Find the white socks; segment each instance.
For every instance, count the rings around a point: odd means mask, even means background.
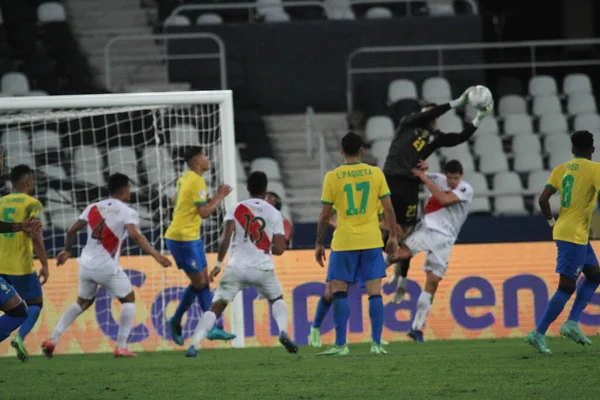
[[[210,310],[203,313],[198,323],[193,335],[192,340],[192,345],[197,349],[201,348],[199,346],[201,341],[207,333],[212,329],[217,318],[216,314]]]
[[[127,340],[131,331],[134,320],[136,308],[135,303],[123,303],[121,306],[121,310],[119,324],[119,328],[117,338],[117,348],[122,349],[126,348],[127,344]]]
[[[50,337],[51,341],[55,345],[60,337],[66,330],[83,311],[78,303],[73,303],[66,311],[61,318],[52,333]]]
[[[287,332],[288,324],[288,311],[286,303],[283,299],[277,299],[272,305],[272,313],[275,320],[279,329],[279,332]]]
[[[418,299],[416,315],[413,321],[412,328],[414,330],[421,330],[425,323],[428,314],[432,306],[432,300],[433,294],[423,291],[422,291]]]

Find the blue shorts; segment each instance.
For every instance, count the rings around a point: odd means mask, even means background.
[[[205,253],[203,240],[185,241],[177,241],[166,239],[166,245],[174,259],[177,267],[187,273],[201,272],[207,265],[207,261]]]
[[[31,300],[43,297],[41,284],[39,280],[38,276],[36,272],[26,275],[0,275],[0,278],[2,278],[13,287],[24,301]]]
[[[334,279],[349,283],[362,282],[367,282],[374,279],[382,278],[386,276],[386,266],[383,257],[382,252],[380,248],[373,249],[349,251],[331,251],[328,268],[327,279],[328,282]]]
[[[584,268],[598,265],[598,261],[590,242],[586,245],[582,245],[569,242],[556,240],[555,242],[557,247],[557,261],[556,272],[576,280]]]
[[[1,307],[14,297],[17,294],[15,290],[7,281],[0,277],[0,307]]]

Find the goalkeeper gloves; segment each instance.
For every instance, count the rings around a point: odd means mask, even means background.
[[[475,117],[472,122],[472,124],[477,128],[480,123],[488,114],[490,112],[493,110],[494,103],[492,102],[488,107],[482,110],[478,110],[478,111]]]
[[[468,95],[473,88],[475,88],[472,86],[468,88],[467,88],[460,97],[456,99],[449,102],[449,105],[453,108],[464,107],[467,103],[468,99]]]

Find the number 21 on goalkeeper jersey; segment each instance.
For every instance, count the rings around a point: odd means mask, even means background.
[[[375,248],[384,247],[379,226],[379,209],[380,199],[390,195],[390,191],[382,171],[377,167],[362,163],[343,164],[334,170],[327,173],[324,180],[321,201],[325,204],[330,204],[334,206],[337,212],[337,227],[334,232],[331,249],[337,251],[365,250]]]

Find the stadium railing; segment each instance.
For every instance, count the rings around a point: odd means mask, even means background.
[[[534,41],[487,43],[443,44],[399,46],[370,46],[357,48],[348,56],[346,68],[347,82],[347,107],[349,112],[353,112],[354,104],[353,94],[354,86],[354,76],[359,75],[368,75],[398,73],[427,72],[437,73],[437,76],[444,76],[444,72],[453,71],[512,69],[529,69],[532,76],[536,74],[537,68],[591,66],[600,65],[600,59],[580,60],[558,60],[554,61],[540,60],[537,49],[552,47],[572,47],[600,45],[600,38],[585,39]],[[445,61],[447,53],[454,51],[483,50],[491,49],[520,49],[527,50],[529,54],[527,61],[517,62],[500,62],[461,64],[449,64]],[[397,54],[396,59],[406,59],[406,53],[427,53],[435,53],[437,60],[435,64],[429,65],[417,64],[409,67],[397,65],[381,67],[355,67],[355,61],[360,56],[374,56],[386,54]]]
[[[318,127],[315,118],[315,114],[312,107],[307,107],[305,114],[306,142],[307,146],[307,157],[313,159],[318,158],[320,173],[322,180],[327,172],[336,166],[328,151],[326,139],[324,132]]]
[[[227,77],[226,50],[224,42],[218,35],[211,33],[168,33],[166,34],[128,35],[117,36],[108,41],[104,48],[105,66],[105,85],[108,90],[120,91],[122,85],[126,84],[136,70],[145,66],[149,62],[159,62],[165,64],[166,82],[168,82],[169,70],[167,61],[188,60],[219,60],[220,89],[227,89]],[[203,52],[191,54],[175,55],[168,53],[168,43],[172,40],[188,40],[209,41],[216,44],[218,51],[214,52]],[[138,43],[142,49],[144,44],[157,44],[158,52],[152,54],[131,52],[131,47],[127,47],[124,53],[118,53],[119,45]],[[133,64],[137,66],[125,76],[117,76],[116,71],[119,66],[129,65]]]

